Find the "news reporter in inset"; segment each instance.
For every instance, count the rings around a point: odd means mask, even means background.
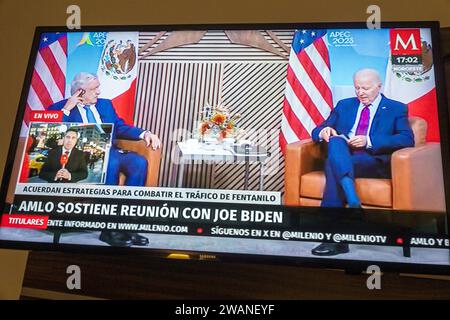
[[[63,118],[63,122],[70,122],[90,124],[93,123],[110,123],[114,124],[113,138],[113,146],[110,150],[106,179],[105,183],[109,185],[119,185],[120,172],[123,172],[126,177],[125,186],[144,186],[147,176],[147,160],[137,153],[121,150],[114,146],[114,139],[137,140],[144,140],[147,146],[155,150],[161,147],[161,143],[159,137],[149,131],[134,126],[128,125],[117,114],[111,100],[98,98],[100,94],[100,83],[96,75],[85,72],[81,72],[75,76],[71,84],[71,97],[51,105],[47,110],[62,110],[64,114]],[[148,245],[148,239],[135,233],[115,232],[103,231],[100,236],[101,240],[115,246]]]
[[[389,99],[380,93],[382,86],[381,80],[377,71],[372,69],[363,69],[356,72],[353,78],[356,97],[340,100],[327,119],[312,131],[312,138],[315,142],[328,143],[328,155],[325,165],[326,183],[321,207],[340,207],[361,208],[361,203],[355,188],[354,178],[390,178],[391,174],[390,160],[393,152],[402,148],[414,146],[414,136],[408,120],[407,106],[400,102]],[[322,256],[329,256],[349,252],[348,244],[341,244],[323,243],[312,250],[312,254]]]
[[[78,133],[76,129],[70,128],[65,133],[62,146],[52,149],[48,154],[46,161],[43,166],[39,175],[40,178],[50,183],[74,183],[87,178],[88,174],[87,165],[83,152],[75,147],[78,141]]]

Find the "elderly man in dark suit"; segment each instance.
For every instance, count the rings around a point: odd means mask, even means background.
[[[382,84],[377,71],[370,69],[363,69],[356,72],[354,76],[355,97],[339,101],[328,118],[320,125],[312,131],[312,139],[317,142],[328,143],[328,156],[325,166],[326,184],[322,200],[322,207],[343,207],[347,205],[352,208],[358,208],[362,205],[355,189],[354,179],[358,177],[367,178],[390,178],[390,161],[392,153],[398,149],[414,146],[414,136],[408,121],[407,105],[387,98],[380,93]],[[332,255],[348,252],[348,244],[329,244],[323,243],[311,251],[315,255]]]

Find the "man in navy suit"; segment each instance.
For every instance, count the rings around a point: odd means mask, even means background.
[[[155,149],[160,148],[161,143],[157,135],[151,133],[150,131],[128,125],[118,116],[110,100],[106,99],[99,99],[100,91],[100,83],[96,75],[84,72],[81,72],[75,76],[71,84],[71,97],[51,105],[47,110],[62,110],[64,114],[62,122],[92,123],[110,123],[114,124],[113,137],[112,136],[113,144],[115,139],[138,140],[144,140],[148,147]],[[147,170],[147,160],[143,157],[133,152],[118,149],[113,145],[110,151],[109,163],[107,169],[106,184],[115,185],[119,184],[119,178],[120,172],[124,173],[126,177],[125,185],[130,186],[144,186],[146,180]],[[136,245],[144,245],[148,244],[148,239],[139,235],[130,233],[124,233],[102,232],[100,239],[112,245],[128,246],[133,244]]]
[[[414,146],[414,136],[409,124],[406,105],[387,98],[380,93],[382,84],[378,72],[371,69],[363,69],[356,72],[353,79],[356,97],[340,100],[327,119],[312,131],[312,139],[316,142],[323,142],[328,143],[328,156],[325,165],[326,184],[322,201],[322,207],[343,207],[347,204],[351,208],[361,208],[361,203],[355,189],[354,179],[358,177],[365,178],[389,178],[391,174],[390,161],[393,152],[402,148]],[[327,244],[323,243],[311,251],[315,255],[332,255],[349,252],[347,244]]]

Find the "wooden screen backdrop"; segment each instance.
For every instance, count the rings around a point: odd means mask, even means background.
[[[196,121],[200,121],[200,112],[206,103],[216,104],[222,101],[233,112],[240,112],[242,117],[237,124],[247,132],[245,137],[266,148],[271,152],[271,157],[267,160],[264,172],[265,183],[264,191],[283,191],[284,160],[279,149],[278,138],[281,122],[287,66],[293,31],[273,30],[243,31],[213,31],[141,32],[139,39],[139,67],[135,115],[135,122],[137,126],[151,130],[159,136],[163,144],[163,150],[159,178],[159,186],[168,186],[173,168],[171,163],[177,141],[189,138],[188,132],[193,132]],[[244,164],[233,164],[221,163],[214,165],[202,163],[185,166],[184,187],[231,189],[244,189]],[[250,165],[249,190],[259,190],[259,165]]]

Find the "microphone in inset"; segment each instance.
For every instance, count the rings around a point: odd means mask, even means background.
[[[60,163],[62,167],[62,169],[65,169],[65,167],[68,161],[68,154],[64,153],[62,153],[60,159]],[[64,179],[62,178],[60,178],[57,180],[61,181]]]

